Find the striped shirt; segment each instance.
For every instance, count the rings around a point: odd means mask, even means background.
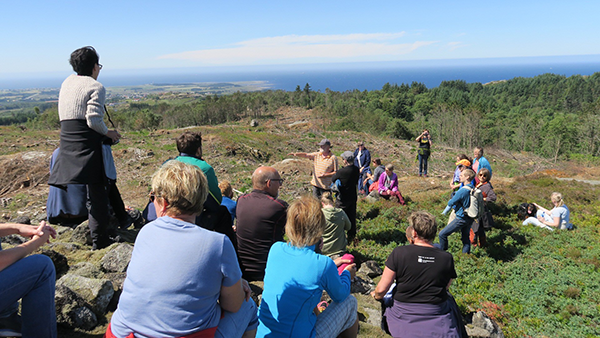
[[[320,152],[314,152],[314,153],[307,154],[315,159],[314,160],[313,177],[311,181],[311,185],[315,186],[322,189],[330,190],[331,182],[332,184],[331,176],[319,177],[326,173],[330,173],[338,171],[338,162],[336,156],[332,153],[328,156],[324,157]]]

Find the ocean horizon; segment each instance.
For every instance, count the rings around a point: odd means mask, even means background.
[[[150,84],[171,84],[262,81],[268,89],[293,91],[298,85],[302,89],[308,83],[313,91],[324,91],[328,89],[335,91],[362,90],[380,90],[385,83],[396,84],[419,82],[430,88],[439,86],[442,81],[463,80],[468,83],[479,82],[483,84],[494,81],[508,80],[517,77],[532,77],[547,73],[551,73],[564,76],[581,75],[587,76],[600,71],[600,55],[591,56],[565,57],[491,59],[467,60],[448,60],[401,62],[395,62],[277,66],[213,68],[191,68],[140,70],[103,70],[98,80],[108,87],[136,86]],[[7,78],[0,77],[0,89],[58,88],[70,72],[37,75],[32,74]]]

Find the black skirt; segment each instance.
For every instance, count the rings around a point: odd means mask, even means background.
[[[105,173],[102,154],[102,142],[105,136],[88,127],[86,120],[63,120],[61,123],[60,146],[60,151],[49,179],[48,184],[54,186],[65,189],[67,184],[91,184],[104,183],[105,179]]]

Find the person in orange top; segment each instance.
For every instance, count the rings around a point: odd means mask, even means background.
[[[298,152],[290,153],[289,155],[310,159],[314,161],[313,176],[311,183],[313,190],[313,194],[315,198],[320,199],[322,194],[327,191],[330,191],[330,187],[332,182],[331,178],[339,168],[337,158],[331,151],[331,142],[327,139],[323,139],[318,144],[321,148],[319,152],[308,153]]]

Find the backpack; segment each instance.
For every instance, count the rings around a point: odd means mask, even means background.
[[[463,187],[470,191],[469,196],[470,194],[470,204],[466,211],[467,216],[471,218],[477,218],[483,215],[485,211],[484,208],[484,202],[482,193],[480,189],[476,188],[472,189],[466,185]]]

